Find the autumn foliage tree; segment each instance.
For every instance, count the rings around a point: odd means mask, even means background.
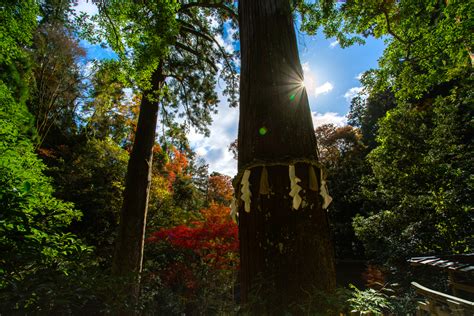
[[[360,243],[355,236],[352,224],[352,218],[357,214],[361,213],[365,202],[360,191],[362,177],[369,173],[369,167],[365,160],[366,154],[366,146],[362,143],[363,137],[359,129],[351,126],[336,126],[332,124],[326,124],[316,128],[315,132],[318,140],[318,150],[321,161],[327,169],[327,180],[330,187],[333,201],[329,207],[329,214],[331,226],[334,238],[336,253],[336,258],[342,260],[356,257],[360,257],[364,254]]]
[[[57,22],[49,24],[41,24],[34,36],[33,73],[33,81],[32,98],[28,103],[30,111],[35,115],[36,127],[39,137],[38,147],[44,142],[51,130],[55,130],[55,135],[71,135],[74,131],[78,102],[82,94],[84,77],[81,72],[79,63],[80,59],[85,57],[85,50],[79,46],[78,42],[63,25]]]
[[[203,220],[194,221],[188,225],[180,225],[166,229],[162,229],[157,232],[152,233],[147,242],[167,241],[173,246],[178,248],[191,250],[200,257],[207,264],[217,269],[236,269],[238,261],[238,230],[237,226],[230,218],[230,208],[214,203],[207,208],[200,211]]]
[[[153,299],[153,307],[163,313],[170,313],[172,309],[176,312],[210,314],[230,312],[234,306],[234,298],[233,293],[235,273],[239,266],[239,252],[238,225],[229,218],[230,208],[222,205],[213,203],[207,208],[198,211],[198,219],[169,228],[163,228],[150,234],[146,241],[146,262],[150,263],[145,266],[147,274],[144,288],[153,288],[160,294]]]
[[[234,191],[232,184],[232,180],[231,177],[215,172],[214,172],[209,176],[208,185],[208,191],[207,195],[210,202],[217,203],[223,205],[229,205],[232,199]]]

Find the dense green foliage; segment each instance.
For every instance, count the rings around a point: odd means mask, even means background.
[[[472,195],[471,165],[472,147],[470,143],[468,130],[472,128],[471,92],[460,87],[452,92],[449,97],[438,97],[429,108],[421,110],[408,104],[399,104],[396,109],[389,111],[380,124],[378,136],[379,146],[372,151],[368,158],[374,174],[366,179],[365,196],[372,201],[384,201],[376,203],[382,208],[378,212],[365,219],[357,217],[354,223],[358,235],[364,242],[372,257],[387,260],[401,260],[417,254],[434,253],[464,253],[473,250],[472,228],[469,224],[472,220],[471,208],[473,204]]]
[[[82,219],[73,223],[71,229],[89,244],[96,247],[96,254],[101,261],[109,261],[113,252],[113,246],[122,198],[122,194],[126,169],[126,164],[128,160],[128,153],[110,139],[96,139],[92,138],[85,143],[81,143],[72,148],[72,152],[63,155],[57,167],[49,171],[54,176],[57,189],[57,195],[66,200],[73,202],[76,208],[80,209],[83,213]]]
[[[0,92],[0,100],[2,104],[1,121],[0,165],[1,203],[2,214],[0,224],[2,258],[0,262],[2,276],[1,291],[10,291],[14,288],[20,293],[10,293],[14,295],[25,295],[23,304],[34,304],[35,296],[41,294],[33,292],[28,294],[22,284],[24,280],[30,278],[44,269],[52,268],[60,272],[66,273],[74,263],[70,260],[81,256],[87,249],[75,236],[65,230],[72,220],[80,218],[81,213],[73,208],[72,204],[63,202],[53,197],[53,190],[49,179],[45,177],[43,173],[45,166],[33,151],[33,146],[29,136],[17,128],[17,126],[30,126],[31,119],[24,104],[15,103],[6,87],[2,84]],[[39,288],[42,284],[34,284]]]
[[[177,0],[162,0],[150,2],[120,1],[109,1],[100,5],[101,14],[95,17],[101,27],[97,30],[102,33],[99,39],[105,39],[116,53],[117,52],[129,71],[128,74],[138,87],[143,90],[151,89],[152,74],[169,52],[169,46],[176,34],[177,27],[175,17],[178,7]],[[98,34],[88,34],[92,37]]]
[[[0,45],[0,62],[2,66],[9,65],[14,63],[24,56],[25,53],[22,48],[26,45],[30,44],[32,39],[32,34],[36,27],[36,16],[38,13],[38,7],[34,0],[22,1],[10,1],[4,0],[1,2],[2,8],[0,15],[2,22],[0,29],[1,38]]]
[[[446,287],[443,277],[423,274],[412,275],[406,260],[414,256],[434,254],[459,254],[472,252],[474,245],[473,235],[474,219],[472,211],[474,183],[472,179],[473,133],[472,4],[462,1],[347,1],[341,4],[334,1],[295,1],[302,16],[304,30],[315,33],[320,27],[327,36],[336,38],[342,47],[364,42],[365,37],[383,38],[387,45],[377,69],[368,70],[361,78],[363,90],[352,102],[348,122],[354,128],[362,147],[353,141],[348,143],[343,131],[350,127],[322,127],[316,131],[321,137],[321,156],[328,166],[328,179],[335,200],[331,208],[337,253],[340,258],[347,258],[347,254],[358,254],[358,245],[362,243],[367,258],[386,267],[386,282],[401,282],[397,300],[390,299],[394,312],[409,313],[410,299],[409,282],[415,279],[440,290]]]
[[[96,42],[106,41],[119,56],[126,73],[127,78],[138,90],[145,91],[151,87],[152,75],[159,65],[166,84],[159,92],[155,91],[156,96],[160,98],[160,108],[159,119],[161,124],[169,128],[173,128],[176,117],[183,117],[185,122],[180,128],[187,130],[192,127],[201,132],[208,134],[207,126],[211,123],[211,114],[216,112],[218,97],[215,89],[219,80],[223,80],[226,84],[224,92],[231,106],[237,106],[238,76],[234,53],[223,47],[218,38],[224,36],[224,24],[235,27],[229,19],[229,9],[222,4],[204,3],[201,8],[198,3],[194,4],[178,1],[165,0],[152,3],[139,3],[132,1],[109,1],[100,6],[100,14],[92,18],[99,26],[94,33],[89,34],[89,39]],[[221,23],[215,25],[211,24],[212,19]]]
[[[362,136],[359,130],[350,126],[337,127],[331,124],[321,126],[316,129],[316,136],[318,140],[319,157],[321,161],[327,169],[328,183],[333,201],[329,207],[329,214],[331,221],[334,238],[336,253],[336,257],[342,259],[354,259],[363,257],[363,251],[359,241],[357,241],[352,226],[352,218],[361,210],[364,200],[359,192],[359,180],[367,171],[368,167],[364,159],[366,152],[366,147],[363,142]]]
[[[314,33],[321,27],[326,35],[336,37],[342,47],[363,42],[365,37],[384,38],[387,46],[377,68],[366,72],[362,78],[363,92],[352,101],[349,123],[361,130],[361,140],[368,150],[359,152],[357,159],[366,160],[352,177],[336,175],[328,180],[340,184],[335,193],[347,189],[345,196],[359,201],[349,214],[355,215],[354,226],[357,237],[364,243],[368,256],[381,262],[402,264],[409,256],[433,253],[463,253],[472,251],[472,167],[469,162],[472,158],[472,76],[471,49],[473,45],[471,9],[470,4],[462,1],[348,1],[339,5],[333,1],[295,2],[303,18],[303,29]],[[340,157],[334,161],[350,162],[350,158],[343,158],[344,150],[339,149]],[[337,213],[343,209],[336,200],[334,207]],[[339,183],[344,180],[351,184]]]
[[[75,209],[72,204],[61,201],[53,196],[54,191],[50,179],[44,175],[45,166],[34,151],[34,138],[36,131],[33,126],[33,118],[28,111],[25,102],[27,96],[29,69],[18,65],[27,59],[22,47],[31,43],[32,31],[35,25],[37,10],[34,2],[24,2],[3,4],[2,16],[5,29],[1,28],[2,45],[7,45],[2,51],[0,63],[4,76],[15,80],[0,81],[0,210],[0,247],[2,254],[0,261],[0,310],[7,312],[31,310],[46,313],[56,308],[59,302],[54,302],[56,296],[60,301],[61,291],[45,285],[54,280],[58,281],[66,275],[83,266],[90,251],[80,240],[67,229],[71,222],[81,218],[81,212]]]

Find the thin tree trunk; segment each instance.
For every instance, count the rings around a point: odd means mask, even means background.
[[[239,212],[241,301],[249,305],[252,313],[280,314],[287,310],[297,314],[304,312],[298,305],[314,305],[309,302],[318,293],[328,293],[335,289],[334,253],[331,241],[326,211],[322,207],[321,193],[310,189],[309,173],[311,166],[317,166],[317,145],[306,92],[302,85],[303,74],[299,59],[295,34],[289,0],[239,0],[240,39],[242,64],[241,73],[240,114],[238,145],[239,176],[246,170],[251,170],[250,181],[251,199],[250,212],[244,211],[244,203],[240,200]],[[300,193],[304,201],[297,211],[293,209],[290,194],[289,165],[295,165],[297,177],[302,180],[299,184],[304,190]],[[263,166],[266,166],[271,193],[267,194],[260,189]],[[318,168],[314,167],[318,182],[322,180]]]
[[[138,301],[140,285],[140,274],[142,270],[142,264],[146,221],[151,180],[151,172],[153,153],[153,147],[155,143],[155,134],[157,122],[159,105],[155,92],[160,90],[164,82],[161,65],[152,76],[152,89],[144,92],[141,100],[139,117],[133,146],[128,164],[119,229],[112,266],[112,272],[114,276],[122,277],[127,281],[123,288],[124,292],[132,301]]]

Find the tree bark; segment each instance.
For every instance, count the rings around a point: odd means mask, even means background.
[[[124,278],[125,284],[123,288],[125,294],[133,302],[138,301],[140,286],[140,274],[142,270],[143,249],[150,188],[153,153],[159,105],[158,97],[156,92],[160,90],[164,82],[161,65],[152,74],[152,88],[143,93],[133,147],[129,159],[119,227],[119,232],[112,264],[112,275]]]
[[[281,314],[287,311],[298,314],[304,311],[298,305],[315,305],[308,302],[316,295],[333,291],[335,287],[334,253],[330,235],[326,211],[322,208],[322,200],[318,191],[309,190],[309,171],[313,161],[317,165],[317,145],[307,95],[303,85],[303,72],[299,59],[291,9],[288,0],[239,0],[239,13],[241,56],[240,114],[238,144],[238,156],[239,176],[246,169],[250,169],[251,211],[246,213],[242,202],[239,206],[239,229],[241,269],[240,273],[241,301],[247,304],[252,313]],[[297,177],[301,179],[303,205],[297,210],[293,210],[288,165],[295,164]],[[271,194],[264,194],[258,189],[264,164],[267,168]],[[317,169],[319,184],[322,180]]]

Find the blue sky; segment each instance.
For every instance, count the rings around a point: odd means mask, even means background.
[[[311,37],[307,36],[300,36],[300,41],[299,45],[300,57],[305,73],[305,81],[310,81],[310,85],[306,84],[312,110],[321,113],[333,112],[343,116],[347,113],[349,104],[349,97],[356,88],[361,86],[357,77],[368,69],[377,67],[377,60],[382,54],[385,46],[382,40],[368,39],[366,45],[361,46],[357,45],[344,49],[342,49],[334,39],[326,39],[321,35]]]
[[[305,76],[305,84],[308,94],[314,125],[318,126],[328,123],[343,125],[346,121],[345,117],[349,110],[350,100],[360,89],[360,83],[357,77],[366,70],[377,67],[377,61],[381,56],[385,46],[383,40],[367,39],[366,45],[356,45],[343,50],[334,39],[325,39],[323,35],[309,36],[298,32],[298,43],[301,61]],[[206,138],[192,130],[188,135],[192,147],[209,165],[209,172],[216,171],[232,176],[236,174],[236,168],[237,164],[232,155],[227,149],[230,143],[237,138],[238,114],[238,109],[228,107],[224,97],[222,97],[219,106],[219,113],[213,116],[213,122],[210,127],[211,135]],[[109,58],[115,55],[109,50],[105,50],[96,45],[82,42],[83,47],[88,51],[88,58]],[[93,14],[98,11],[91,1],[79,0],[78,10]],[[229,39],[232,32],[228,32],[225,38],[218,39],[227,50],[232,50],[233,46]]]
[[[382,40],[368,39],[366,44],[362,46],[357,45],[343,50],[334,39],[325,39],[323,35],[311,36],[300,34],[298,37],[300,56],[305,75],[305,83],[313,116],[313,122],[316,127],[330,122],[340,126],[346,123],[346,118],[350,105],[350,100],[360,89],[360,83],[358,78],[364,71],[377,67],[377,61],[381,56],[385,47]],[[225,101],[221,101],[218,114],[214,116],[214,121],[210,128],[212,133],[208,139],[192,131],[188,136],[195,151],[209,163],[209,170],[224,173],[234,177],[236,173],[236,162],[226,148],[237,137],[238,115],[238,109],[232,109],[228,107]]]

